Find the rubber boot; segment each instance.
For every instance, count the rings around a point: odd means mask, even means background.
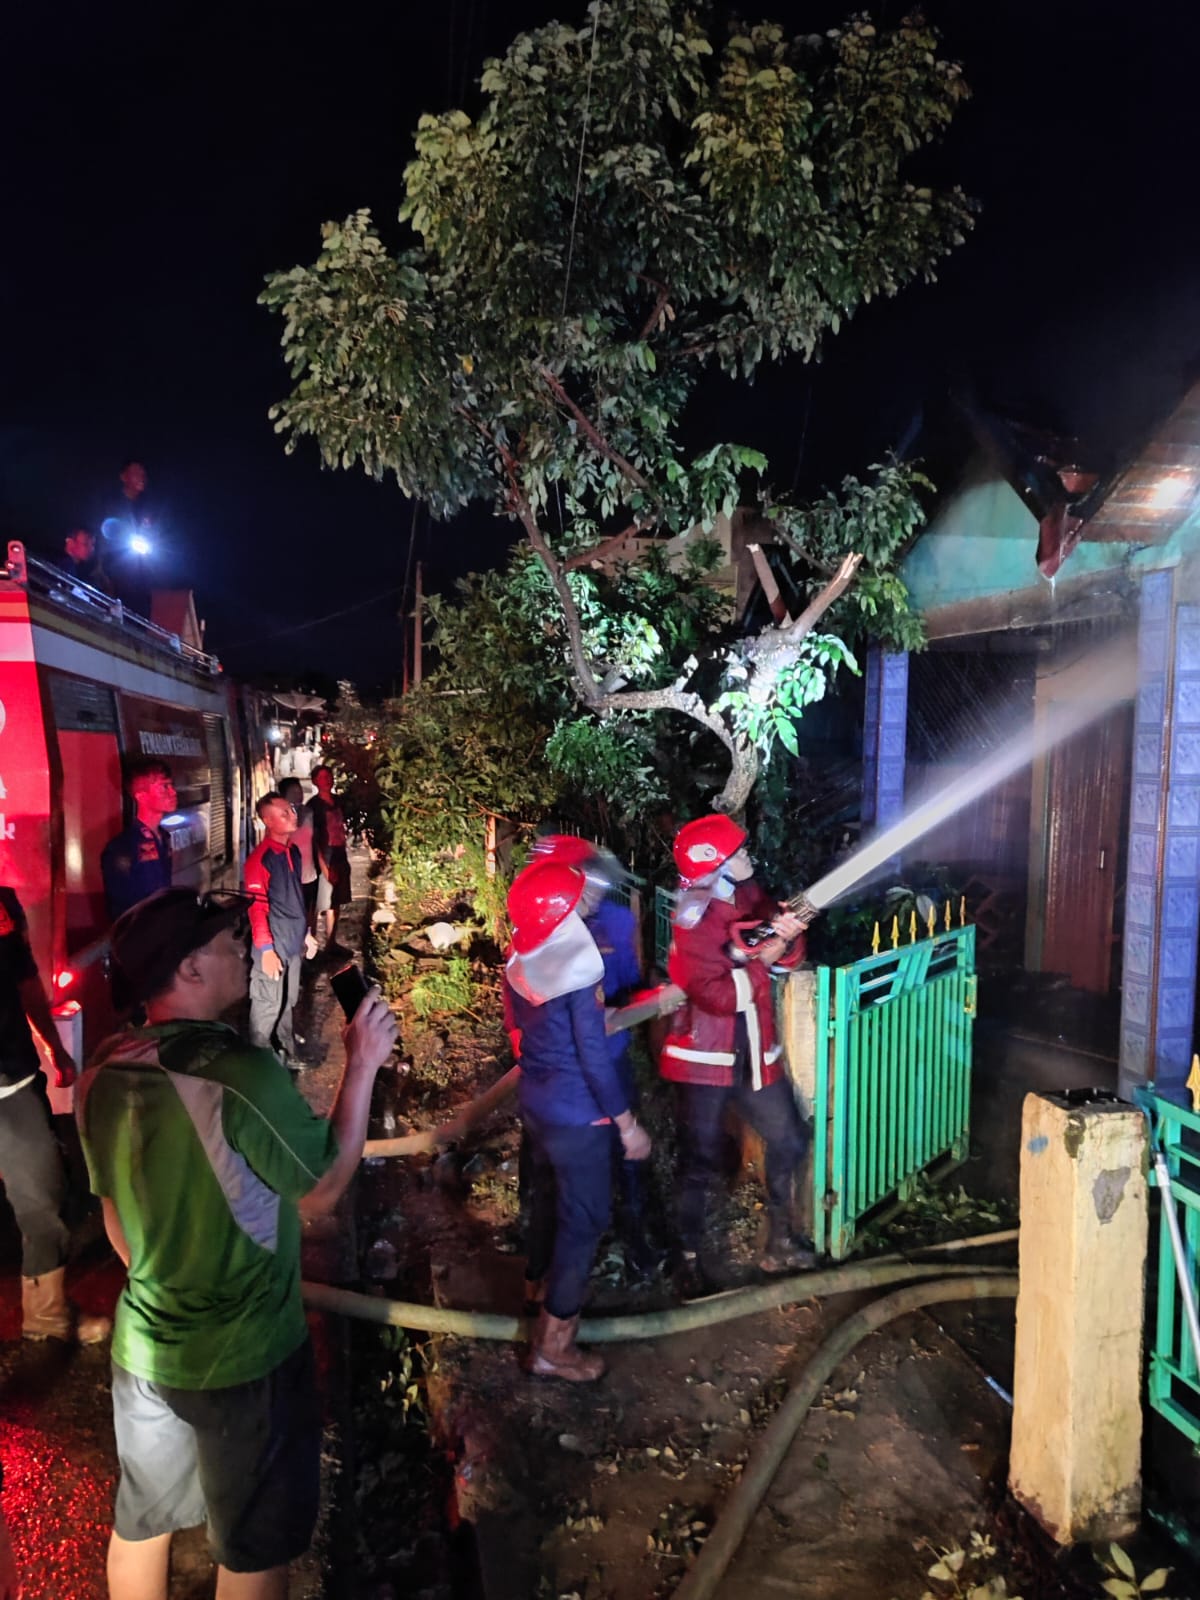
[[[682,1250],[674,1274],[675,1287],[681,1298],[686,1301],[704,1299],[720,1292],[722,1286],[711,1276],[699,1252]]]
[[[598,1355],[586,1354],[574,1343],[579,1321],[578,1314],[568,1320],[553,1317],[543,1305],[526,1365],[530,1374],[559,1377],[571,1382],[590,1382],[599,1379],[606,1370],[604,1360]]]
[[[771,1218],[766,1249],[759,1263],[760,1269],[767,1274],[777,1274],[793,1271],[804,1271],[812,1269],[816,1263],[815,1253],[807,1241],[801,1242],[794,1237],[787,1221],[781,1218]]]
[[[89,1344],[100,1342],[111,1334],[112,1324],[110,1318],[81,1315],[67,1300],[65,1290],[65,1268],[60,1267],[54,1271],[37,1277],[24,1277],[22,1281],[23,1337],[32,1340],[51,1339]]]

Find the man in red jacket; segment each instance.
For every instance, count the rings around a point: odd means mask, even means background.
[[[727,816],[713,814],[685,824],[672,847],[681,882],[668,965],[670,980],[684,990],[688,1000],[674,1015],[660,1058],[660,1075],[678,1084],[678,1112],[685,1147],[678,1216],[682,1248],[681,1289],[687,1297],[714,1291],[700,1255],[710,1197],[720,1173],[723,1117],[730,1107],[761,1136],[766,1146],[769,1233],[761,1268],[772,1273],[813,1265],[812,1253],[801,1248],[792,1234],[794,1177],[807,1149],[808,1131],[799,1116],[792,1088],[782,1068],[782,1046],[776,1041],[770,974],[772,965],[793,966],[804,956],[803,920],[775,903],[755,881],[744,830]],[[772,922],[774,934],[751,950],[739,942],[738,923]]]

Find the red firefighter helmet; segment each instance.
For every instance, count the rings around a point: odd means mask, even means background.
[[[579,867],[585,870],[594,860],[597,854],[597,847],[591,842],[581,837],[563,834],[548,834],[534,841],[531,854],[536,862],[543,862],[551,860],[560,864]]]
[[[513,926],[513,947],[521,955],[527,954],[545,941],[577,906],[583,894],[586,880],[580,868],[553,859],[534,861],[519,873],[511,886],[507,899],[507,910]]]
[[[727,815],[711,814],[691,821],[680,828],[673,845],[673,854],[681,879],[687,884],[693,883],[715,872],[746,843],[747,833]]]

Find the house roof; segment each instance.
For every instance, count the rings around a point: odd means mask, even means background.
[[[1183,519],[1192,512],[1200,495],[1200,383],[1196,384],[1123,469],[1092,491],[1078,508],[1083,517],[1083,539],[1157,545],[1165,543]]]

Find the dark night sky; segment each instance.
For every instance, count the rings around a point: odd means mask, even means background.
[[[74,524],[95,524],[119,507],[118,469],[131,456],[147,464],[164,581],[195,583],[212,645],[235,670],[352,675],[367,683],[399,672],[398,588],[405,576],[411,511],[394,486],[319,470],[312,446],[286,459],[265,414],[286,389],[276,321],[254,303],[265,272],[315,257],[320,222],[366,204],[391,224],[417,115],[471,100],[482,55],[499,51],[519,28],[555,15],[580,20],[582,0],[448,0],[430,7],[345,0],[332,9],[51,4],[11,9],[3,28],[8,81],[1,111],[6,229],[0,260],[0,533],[51,553]],[[936,162],[983,203],[978,228],[931,289],[912,288],[888,306],[866,308],[815,368],[790,366],[737,405],[737,437],[771,447],[774,479],[811,489],[875,458],[954,388],[1081,438],[1082,454],[1104,465],[1135,441],[1176,394],[1200,352],[1199,7],[1154,0],[1135,7],[1099,0],[932,0],[927,6],[975,91]],[[418,539],[432,587],[501,557],[507,529],[479,513]],[[808,32],[837,20],[852,7],[769,0],[744,8]],[[373,604],[313,628],[298,625],[375,597]]]

